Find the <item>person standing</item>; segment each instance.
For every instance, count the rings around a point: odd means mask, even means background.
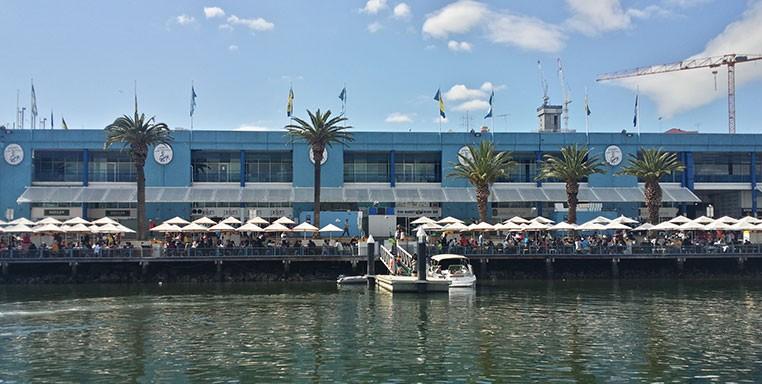
[[[349,237],[350,236],[349,231],[349,223],[348,218],[345,218],[345,220],[342,235],[343,236]]]

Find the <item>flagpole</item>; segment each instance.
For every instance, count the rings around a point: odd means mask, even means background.
[[[194,122],[195,102],[194,81],[192,79],[192,89],[191,102],[192,104],[190,116],[190,129],[192,133],[194,126]]]
[[[639,137],[640,135],[640,127],[639,108],[639,86],[637,87],[636,100],[636,106],[635,111],[636,119],[636,123],[637,133]]]
[[[588,93],[587,87],[585,87],[585,130],[586,136],[589,136],[589,114],[588,112],[589,108],[589,104]]]

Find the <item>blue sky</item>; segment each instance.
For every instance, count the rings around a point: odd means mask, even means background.
[[[15,121],[16,91],[20,89],[22,106],[30,106],[30,78],[34,78],[40,118],[49,116],[52,108],[58,128],[62,114],[71,128],[101,129],[119,115],[131,111],[133,82],[137,81],[141,109],[174,127],[189,127],[189,99],[192,80],[198,95],[194,129],[277,129],[286,124],[285,109],[289,84],[294,84],[296,116],[305,116],[305,108],[342,109],[337,96],[345,83],[348,90],[347,115],[357,130],[409,131],[438,131],[437,104],[431,99],[439,86],[444,94],[448,118],[442,130],[462,131],[467,110],[471,128],[481,127],[490,89],[495,88],[494,125],[495,132],[536,130],[535,111],[542,97],[536,60],[542,61],[552,103],[562,100],[555,62],[560,57],[571,93],[569,128],[584,131],[584,91],[587,87],[591,107],[590,132],[632,130],[634,90],[639,87],[641,132],[657,132],[673,127],[711,132],[727,132],[726,72],[723,67],[717,75],[717,90],[710,70],[702,69],[608,84],[594,82],[598,74],[646,65],[668,63],[691,57],[729,53],[762,53],[762,1],[698,0],[418,1],[375,0],[365,1],[74,1],[4,0],[0,9],[0,124]],[[739,133],[758,132],[757,104],[761,97],[762,61],[737,65],[737,124]]]

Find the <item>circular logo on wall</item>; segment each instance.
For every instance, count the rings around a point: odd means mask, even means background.
[[[4,158],[7,163],[11,165],[18,165],[23,161],[24,157],[24,152],[21,146],[17,144],[10,144],[5,147],[4,152]]]
[[[463,158],[473,159],[471,152],[468,147],[469,146],[462,146],[458,151],[458,161],[461,165],[465,165]]]
[[[172,161],[173,157],[173,151],[172,147],[166,144],[158,144],[154,149],[154,160],[159,164],[164,165],[168,164]]]
[[[321,165],[323,165],[325,164],[327,160],[328,154],[327,148],[324,148],[323,153],[322,162],[321,160]],[[309,153],[309,157],[310,161],[314,164],[315,163],[313,151],[311,147],[310,148],[308,151]]]
[[[612,166],[617,166],[622,162],[623,158],[623,153],[620,147],[614,145],[609,145],[606,149],[604,153],[605,162]]]

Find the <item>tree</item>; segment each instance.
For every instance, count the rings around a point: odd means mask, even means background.
[[[161,144],[171,144],[172,138],[168,126],[164,123],[155,123],[155,116],[147,119],[144,113],[139,115],[136,98],[134,116],[123,115],[105,128],[106,134],[105,149],[110,148],[113,144],[122,143],[125,148],[129,148],[129,153],[136,169],[137,181],[137,239],[145,239],[146,229],[145,196],[145,176],[144,169],[149,147]]]
[[[453,164],[452,169],[448,176],[467,179],[476,190],[477,205],[481,222],[487,222],[487,205],[491,187],[497,179],[507,174],[511,168],[515,166],[515,162],[512,159],[510,152],[496,152],[493,142],[485,140],[481,142],[479,146],[467,146],[468,150],[467,154],[458,153],[458,162]]]
[[[296,124],[290,124],[285,127],[287,134],[293,138],[302,140],[309,145],[314,161],[314,225],[320,227],[320,198],[321,176],[321,167],[323,159],[323,151],[334,144],[346,144],[354,140],[351,133],[347,131],[353,127],[341,125],[347,118],[342,115],[331,117],[331,111],[329,110],[322,114],[319,108],[315,113],[307,110],[310,121],[306,121],[296,117],[292,118]]]
[[[674,172],[682,171],[685,167],[678,161],[675,153],[665,152],[660,149],[654,148],[647,149],[643,148],[638,155],[631,155],[628,164],[618,174],[634,176],[645,182],[645,187],[644,198],[648,213],[648,221],[652,224],[658,224],[659,218],[659,210],[662,200],[662,191],[659,182],[661,178]]]
[[[593,174],[604,173],[603,164],[597,160],[594,156],[590,156],[590,150],[586,147],[580,147],[574,145],[561,148],[561,155],[557,156],[550,154],[545,154],[537,179],[554,179],[564,181],[566,190],[568,209],[567,223],[576,223],[576,210],[578,202],[579,181]]]

